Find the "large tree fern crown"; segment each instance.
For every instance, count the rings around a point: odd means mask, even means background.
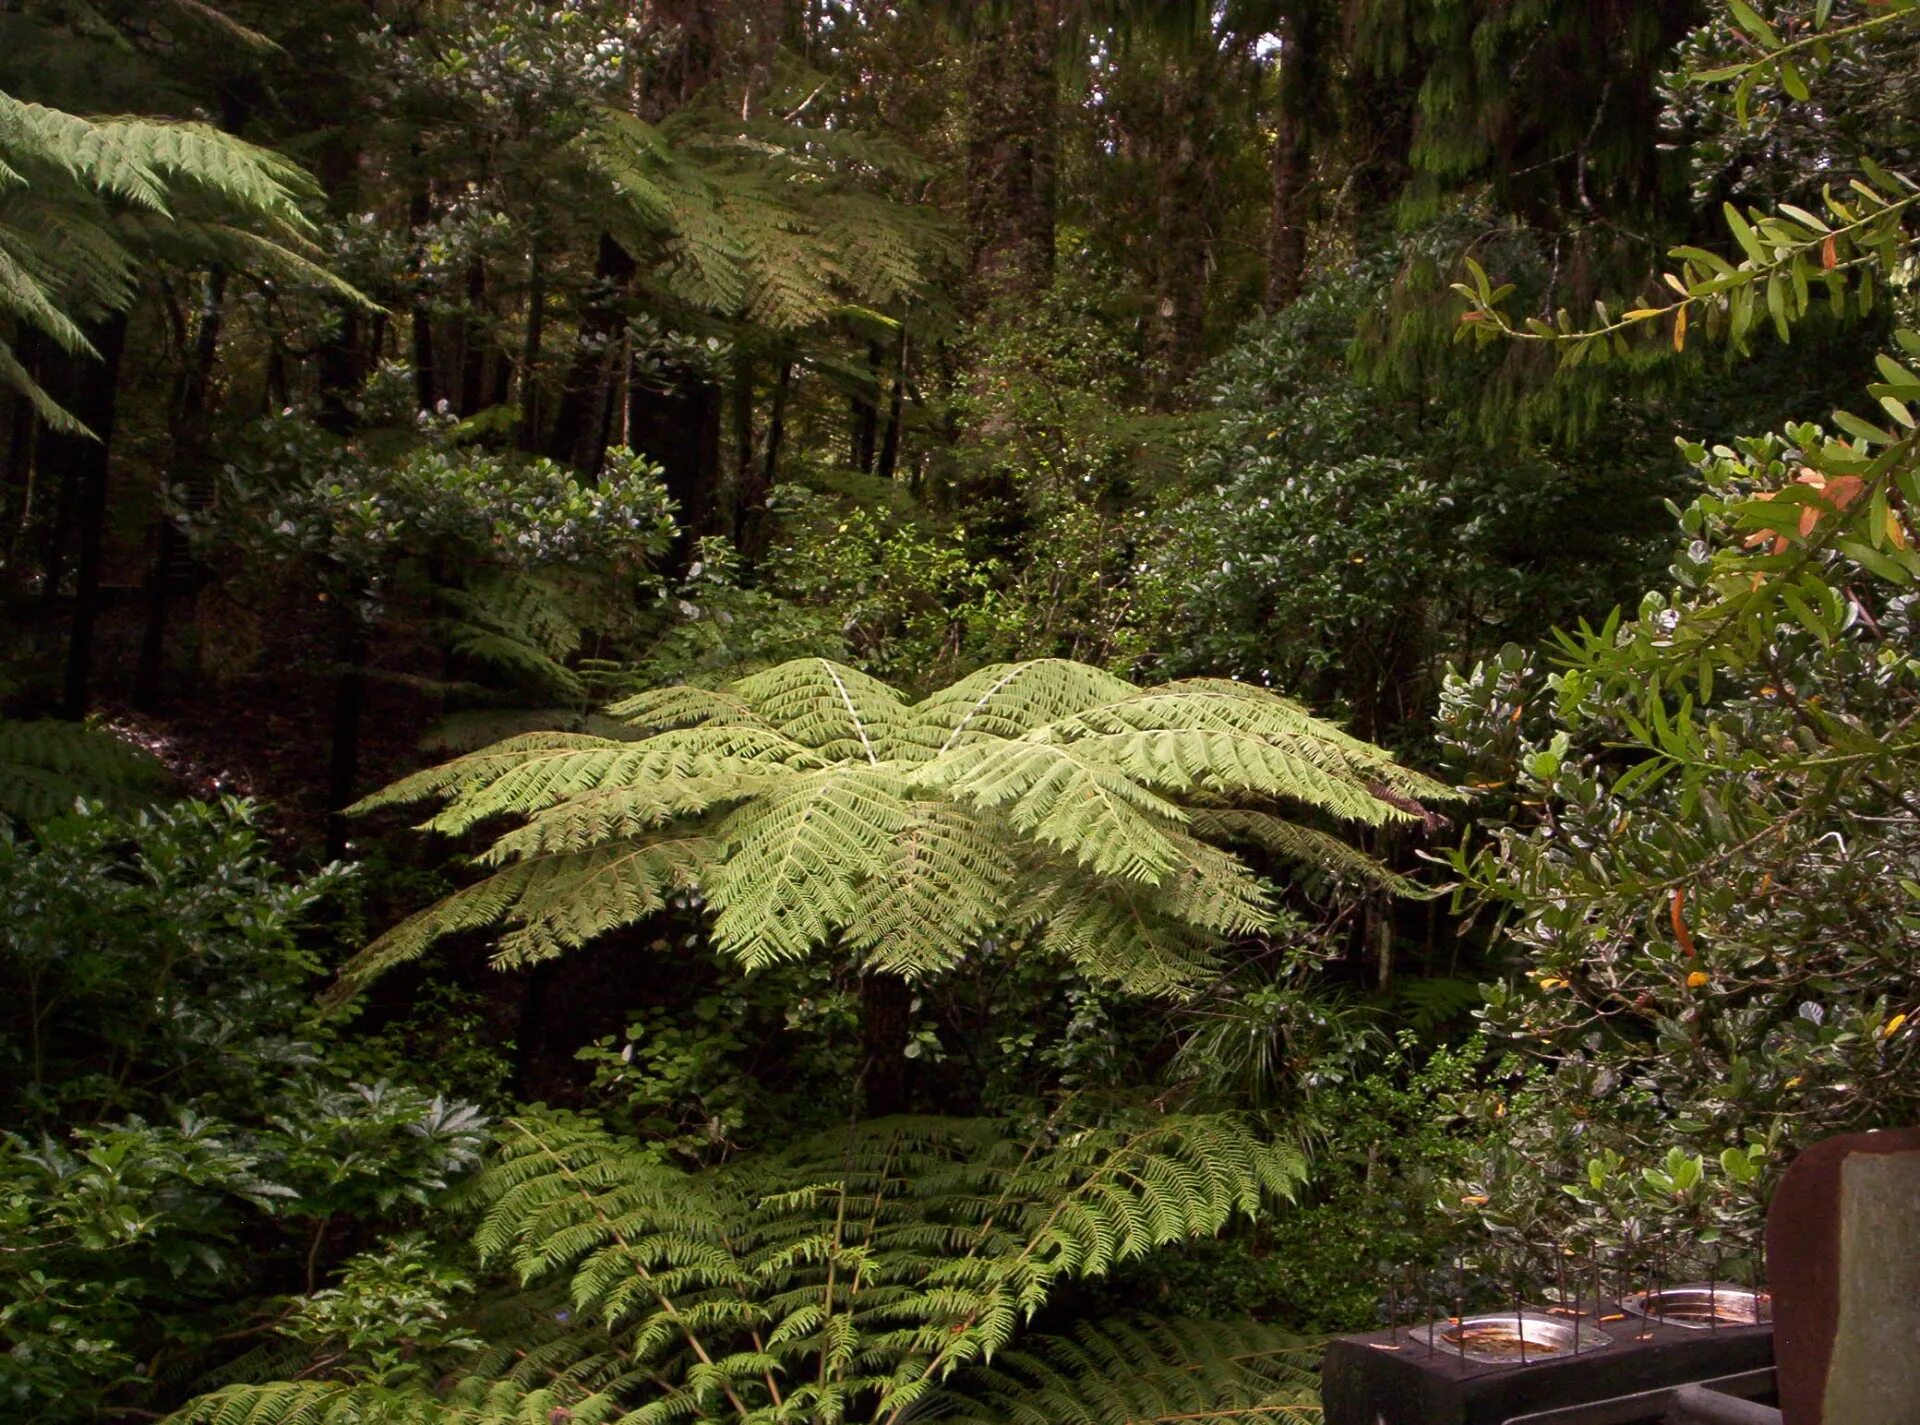
[[[492,874],[415,916],[376,942],[350,967],[349,984],[414,955],[446,933],[504,923],[499,958],[511,964],[550,956],[658,910],[677,893],[705,898],[718,946],[751,969],[839,944],[875,967],[914,977],[950,968],[992,931],[1027,934],[1085,970],[1143,993],[1176,992],[1207,970],[1215,945],[1274,925],[1272,889],[1226,846],[1238,844],[1401,891],[1411,888],[1326,828],[1410,820],[1450,791],[1271,691],[1216,679],[1141,687],[1096,668],[1057,659],[992,666],[914,703],[875,678],[822,658],[788,662],[721,688],[673,687],[644,692],[608,709],[622,735],[521,735],[414,775],[363,802],[360,809],[433,798],[444,804],[426,826],[455,835],[486,821],[513,820],[483,856]]]

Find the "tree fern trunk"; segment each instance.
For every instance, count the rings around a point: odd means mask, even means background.
[[[101,359],[97,365],[72,365],[71,374],[78,378],[66,404],[98,439],[61,435],[47,443],[73,485],[76,543],[74,608],[70,628],[62,701],[63,715],[77,720],[87,713],[91,699],[95,632],[106,530],[109,461],[116,410],[118,381],[124,355],[127,318],[122,312],[103,319],[88,334]]]

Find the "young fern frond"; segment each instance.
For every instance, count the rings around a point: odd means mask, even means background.
[[[351,968],[351,979],[421,950],[441,933],[479,927],[490,909],[509,930],[505,959],[545,956],[658,907],[657,884],[630,885],[608,869],[651,866],[685,827],[703,849],[679,870],[712,911],[715,944],[750,970],[836,946],[876,968],[913,977],[943,972],[999,931],[1028,936],[1088,973],[1148,993],[1181,994],[1209,972],[1220,944],[1273,929],[1277,913],[1267,886],[1223,846],[1246,843],[1337,877],[1402,891],[1409,884],[1320,827],[1281,813],[1284,804],[1324,821],[1377,825],[1419,815],[1413,795],[1451,796],[1445,789],[1267,691],[1208,681],[1141,689],[1101,670],[1056,659],[988,668],[913,705],[884,683],[826,659],[800,659],[716,689],[667,688],[628,698],[610,710],[631,727],[631,739],[565,733],[520,736],[403,780],[362,807],[436,798],[445,805],[426,825],[453,835],[500,816],[521,821],[498,834],[485,859],[498,869],[482,889],[448,899],[382,939]]]

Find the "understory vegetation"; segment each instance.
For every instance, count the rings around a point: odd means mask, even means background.
[[[0,4],[0,1411],[51,1425],[641,1425],[645,1422],[1285,1422],[1317,1420],[1316,1341],[1428,1302],[1549,1297],[1571,1269],[1755,1281],[1769,1193],[1810,1142],[1920,1118],[1920,325],[1911,212],[1920,202],[1920,1],[1228,0],[1224,3],[493,0]]]

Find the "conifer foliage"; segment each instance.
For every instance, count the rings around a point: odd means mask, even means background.
[[[718,689],[678,686],[643,693],[610,708],[628,736],[546,733],[515,737],[407,778],[361,804],[361,809],[438,797],[446,804],[425,826],[448,835],[511,816],[483,859],[492,874],[402,923],[348,966],[349,985],[416,955],[445,933],[506,923],[497,958],[508,966],[551,957],[686,895],[705,898],[718,947],[751,970],[837,944],[875,969],[918,979],[954,966],[989,934],[1029,935],[1091,975],[1143,994],[1177,993],[1210,968],[1213,946],[1275,925],[1273,889],[1220,843],[1238,843],[1402,891],[1402,881],[1312,821],[1373,826],[1423,816],[1420,801],[1451,793],[1269,690],[1204,678],[1145,689],[1093,667],[1054,659],[990,666],[914,704],[883,682],[822,658],[785,663]]]
[[[1214,1232],[1302,1181],[1303,1162],[1230,1116],[1166,1116],[1102,1128],[1078,1125],[1065,1109],[1024,1137],[1000,1123],[896,1118],[806,1141],[779,1155],[689,1175],[569,1119],[523,1117],[506,1124],[500,1155],[474,1187],[484,1212],[475,1243],[484,1257],[508,1263],[528,1290],[525,1332],[486,1350],[439,1388],[405,1389],[322,1381],[227,1388],[183,1413],[188,1425],[317,1425],[478,1422],[865,1421],[890,1424],[960,1410],[969,1421],[1038,1419],[1018,1399],[1038,1386],[1063,1420],[1297,1418],[1282,1402],[1298,1399],[1300,1352],[1277,1332],[1111,1323],[1025,1353],[1002,1354],[1061,1281],[1100,1274],[1151,1249]],[[1117,1400],[1144,1413],[1113,1415]]]

